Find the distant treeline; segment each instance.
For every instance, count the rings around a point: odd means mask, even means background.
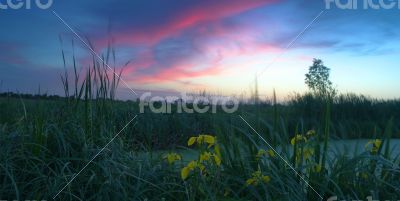
[[[322,98],[309,93],[293,95],[284,102],[277,103],[272,99],[259,100],[255,103],[242,101],[236,112],[231,114],[225,113],[218,108],[216,115],[210,111],[203,114],[178,114],[174,109],[178,105],[172,104],[172,113],[162,114],[150,112],[148,106],[143,114],[139,110],[139,105],[137,101],[124,101],[105,99],[95,99],[91,101],[70,97],[69,99],[61,96],[44,94],[40,95],[9,93],[0,93],[4,100],[0,100],[0,124],[7,122],[10,126],[21,118],[20,102],[12,99],[31,100],[33,101],[23,101],[28,115],[44,112],[48,114],[53,112],[60,113],[76,113],[73,118],[81,117],[85,122],[103,116],[118,125],[124,123],[128,118],[124,115],[140,114],[141,123],[137,125],[138,135],[134,135],[137,141],[148,140],[151,145],[152,137],[143,137],[152,134],[157,134],[157,139],[164,139],[152,144],[159,148],[166,147],[172,143],[184,144],[187,136],[200,133],[214,133],[218,131],[220,125],[238,125],[241,121],[232,123],[233,119],[237,119],[238,115],[246,115],[255,126],[265,133],[270,133],[271,129],[289,135],[311,129],[323,130],[326,117],[327,101]],[[334,97],[329,107],[330,132],[332,137],[345,138],[372,138],[377,135],[382,135],[389,127],[393,132],[393,137],[400,138],[400,99],[389,100],[379,99],[353,94],[340,94]],[[66,116],[58,122],[68,122],[72,116]],[[46,108],[36,108],[41,103]],[[191,103],[187,103],[188,108],[193,107]],[[94,116],[88,115],[89,111]],[[41,100],[51,100],[45,102]],[[158,127],[153,125],[163,125]]]
[[[349,94],[341,94],[334,97],[330,106],[330,116],[332,131],[336,136],[346,138],[372,137],[376,134],[381,133],[389,126],[395,130],[395,135],[400,138],[400,99],[394,99],[388,100],[372,98],[363,95]],[[300,118],[306,127],[314,125],[318,122],[320,122],[326,110],[326,103],[318,97],[308,94],[303,94],[301,95],[297,95],[291,98],[286,109],[282,109],[289,116]],[[293,126],[299,119],[294,118],[292,124]]]
[[[41,99],[52,100],[56,100],[65,99],[65,97],[62,97],[58,95],[39,94],[24,94],[12,92],[3,92],[5,93],[0,93],[0,97],[20,98],[25,99]]]

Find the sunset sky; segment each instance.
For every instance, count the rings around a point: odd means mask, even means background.
[[[104,0],[76,1],[56,1],[49,10],[38,9],[0,10],[0,93],[8,90],[26,93],[35,93],[39,87],[50,94],[62,94],[60,75],[63,71],[61,48],[66,51],[68,69],[72,72],[72,42],[74,38],[76,56],[82,73],[92,61],[91,53],[51,11],[56,11],[81,36],[89,39],[99,54],[105,53],[109,41],[113,41],[117,59],[116,68],[130,61],[124,70],[123,79],[140,95],[143,91],[173,92],[205,90],[226,95],[235,94],[248,94],[257,73],[264,71],[258,78],[260,94],[268,96],[275,89],[281,98],[293,92],[303,92],[307,89],[304,83],[304,76],[312,62],[313,57],[321,59],[331,70],[331,79],[340,92],[354,92],[381,98],[400,98],[400,10],[396,8],[388,10],[343,10],[336,8],[327,10],[286,50],[287,45],[326,7],[324,1],[312,0],[203,0],[199,1],[167,0],[120,1]],[[123,99],[136,98],[124,85],[120,85],[119,97]],[[278,55],[282,55],[272,65],[265,69]]]

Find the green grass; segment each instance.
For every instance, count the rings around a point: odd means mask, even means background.
[[[319,200],[317,196],[280,158],[264,159],[261,163],[254,160],[258,149],[267,147],[236,114],[181,114],[167,115],[139,114],[137,127],[128,126],[113,143],[88,166],[56,199],[64,200],[228,200]],[[76,101],[8,98],[2,98],[0,102],[1,106],[0,139],[0,179],[2,183],[0,190],[1,199],[45,199],[50,200],[138,111],[134,103],[108,100],[83,100],[77,105]],[[372,155],[364,149],[365,140],[351,141],[360,143],[358,151],[349,146],[347,153],[334,150],[341,141],[333,140],[339,136],[330,136],[327,140],[329,146],[325,151],[323,141],[312,145],[315,151],[312,161],[318,163],[326,155],[325,170],[317,175],[310,174],[311,163],[297,164],[293,158],[293,147],[289,143],[294,134],[286,125],[287,119],[280,113],[277,128],[260,114],[258,118],[251,112],[255,106],[267,110],[269,106],[258,106],[244,105],[239,112],[265,138],[276,148],[280,154],[296,168],[317,191],[326,198],[332,195],[336,195],[344,199],[363,199],[370,195],[377,199],[398,199],[400,182],[398,151],[386,156],[384,146],[379,155]],[[188,138],[203,133],[217,135],[222,151],[222,165],[212,177],[194,175],[184,182],[180,177],[180,169],[197,157],[198,151],[189,149],[186,145]],[[271,177],[271,182],[262,186],[246,187],[245,182],[258,168]],[[385,127],[370,131],[375,137],[385,139],[384,144],[388,143],[395,131],[395,125],[387,123]],[[183,154],[183,160],[170,167],[161,157],[166,153],[173,151]],[[316,123],[315,128],[322,141],[325,130]],[[304,128],[299,117],[298,133],[305,133],[309,128]],[[335,122],[330,122],[331,131],[335,129]],[[392,148],[399,141],[391,141]],[[316,149],[321,150],[318,157]],[[359,175],[368,175],[367,179]],[[229,195],[224,195],[225,190]]]

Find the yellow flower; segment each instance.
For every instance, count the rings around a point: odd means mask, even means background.
[[[195,144],[200,145],[204,145],[202,144],[209,145],[207,149],[211,151],[208,151],[202,152],[199,157],[198,161],[192,161],[188,163],[186,167],[184,167],[181,171],[181,176],[183,180],[187,179],[189,177],[190,173],[196,169],[200,170],[201,175],[205,175],[207,174],[205,164],[215,163],[218,166],[222,165],[221,164],[221,155],[219,146],[218,146],[216,137],[209,135],[200,135],[196,137],[190,137],[188,141],[188,146],[191,146]],[[212,152],[210,148],[212,148],[210,147],[214,146],[214,152]]]
[[[214,137],[210,135],[199,135],[199,137],[197,139],[197,143],[200,144],[206,143],[210,146],[209,147],[215,144],[215,137]]]
[[[209,152],[205,152],[201,154],[200,155],[200,162],[207,161],[209,161],[212,156],[213,155]]]
[[[221,159],[216,155],[214,155],[214,159],[215,163],[219,166],[221,165]]]
[[[372,140],[368,142],[365,146],[367,149],[371,143],[372,145],[372,149],[369,151],[373,154],[377,154],[382,144],[382,140],[378,139],[374,139],[376,140]]]
[[[253,178],[257,178],[261,176],[262,174],[260,170],[253,172],[252,175]]]
[[[201,172],[202,174],[205,169],[205,166],[201,164],[197,161],[192,161],[188,163],[186,167],[182,168],[181,173],[181,178],[184,180],[186,180],[191,172],[195,170],[197,167]]]
[[[268,176],[262,176],[262,178],[261,178],[264,183],[266,183],[270,182],[270,177]]]
[[[180,155],[176,153],[171,153],[167,154],[165,157],[164,155],[164,159],[166,159],[168,163],[169,164],[173,164],[174,162],[182,159]]]
[[[247,186],[252,185],[256,186],[258,184],[256,179],[252,178],[246,180],[246,184]]]
[[[270,149],[269,151],[268,149],[268,153],[270,157],[275,157],[275,152],[274,151]]]
[[[310,148],[305,148],[304,147],[303,152],[301,156],[301,152],[300,150],[302,149],[298,149],[297,153],[296,154],[296,162],[300,162],[301,157],[303,157],[304,160],[307,160],[311,158],[314,153],[314,150]]]
[[[192,146],[195,142],[200,145],[204,144],[208,144],[208,147],[210,147],[215,144],[216,140],[217,139],[213,136],[209,135],[200,135],[197,137],[193,137],[189,138],[188,142],[188,146]]]
[[[187,166],[183,168],[182,167],[181,174],[181,178],[184,180],[186,180],[190,173],[190,172],[194,171],[197,166],[198,168],[198,162],[196,161],[193,161],[189,162]]]
[[[191,146],[196,142],[197,138],[198,137],[191,137],[188,141],[188,146]]]
[[[312,137],[316,134],[315,130],[309,130],[306,135],[306,136],[310,138],[311,137]]]
[[[186,180],[188,177],[191,171],[189,167],[185,167],[183,168],[182,168],[181,172],[181,176],[182,180]]]
[[[262,157],[266,152],[264,149],[260,149],[257,154],[256,157],[258,159]]]
[[[265,155],[272,157],[275,157],[275,153],[274,151],[270,149],[267,151],[263,149],[260,149],[257,154],[256,157],[258,159]]]
[[[321,172],[322,168],[321,164],[318,164],[314,166],[313,169],[314,172],[319,173]]]
[[[246,186],[247,186],[251,185],[256,186],[260,183],[262,182],[265,183],[269,183],[271,179],[270,178],[269,176],[262,175],[261,171],[259,170],[257,171],[256,171],[252,173],[252,177],[246,180]]]
[[[212,157],[214,159],[215,165],[216,163],[219,167],[221,163],[221,160],[219,156],[215,154],[213,154],[209,152],[203,152],[205,153],[201,153],[200,156],[200,162],[206,161],[210,161]]]
[[[200,170],[202,174],[205,170],[205,166],[201,164],[197,164],[199,165],[197,166]]]
[[[291,144],[293,145],[297,144],[297,143],[302,141],[307,142],[307,140],[304,136],[297,134],[299,135],[297,135],[291,139]]]
[[[198,162],[196,161],[193,161],[189,162],[189,164],[187,166],[191,171],[195,169],[198,165]]]

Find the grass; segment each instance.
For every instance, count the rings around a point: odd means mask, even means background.
[[[339,96],[329,104],[309,94],[295,95],[286,103],[277,104],[275,100],[253,104],[242,104],[236,114],[225,114],[221,112],[200,114],[159,114],[145,113],[138,116],[138,124],[129,126],[69,185],[57,196],[56,200],[241,200],[321,200],[306,182],[310,184],[325,200],[333,195],[346,200],[358,199],[365,200],[368,195],[380,200],[400,200],[399,154],[391,148],[399,142],[392,139],[400,137],[400,100],[376,100],[362,96],[348,95]],[[75,73],[72,79],[66,73],[61,76],[66,98],[18,95],[5,93],[0,100],[0,200],[51,200],[114,136],[139,110],[136,102],[115,100],[115,92],[119,82],[118,77],[108,72],[103,64],[94,62],[82,77]],[[382,139],[382,144],[373,152],[371,145],[364,149],[365,140],[356,140],[361,144],[359,150],[334,151],[339,139]],[[202,144],[188,147],[187,140],[200,134],[209,134],[216,137],[216,142],[209,147]],[[237,115],[243,116],[277,151],[273,156],[266,154],[256,157],[260,149],[265,149],[268,154],[269,148]],[[198,161],[185,180],[181,179],[181,170],[193,160]],[[176,152],[182,154],[182,159],[170,164],[164,159],[165,154]],[[307,142],[301,140],[291,145],[291,141],[297,133],[307,138]],[[200,155],[210,151],[211,159],[200,160]],[[306,136],[309,130],[315,130],[315,136]],[[220,165],[214,160],[217,155],[222,160]],[[214,148],[219,145],[220,155]],[[294,174],[291,165],[300,175]],[[279,155],[287,161],[289,165],[282,160]]]
[[[235,115],[227,116],[223,114],[197,114],[190,116],[186,114],[164,115],[150,115],[139,115],[137,127],[130,126],[65,189],[57,198],[61,200],[115,200],[119,199],[144,200],[301,200],[319,199],[313,191],[279,158],[264,158],[261,163],[254,160],[258,150],[267,146]],[[0,174],[2,199],[51,199],[124,125],[136,113],[134,103],[108,100],[82,100],[78,103],[74,100],[57,100],[1,98],[0,152],[1,168]],[[275,127],[268,121],[251,113],[252,107],[269,107],[245,105],[240,112],[276,149],[287,160],[296,168],[318,192],[326,198],[332,195],[336,195],[344,199],[363,199],[370,195],[377,199],[397,199],[399,195],[399,161],[398,154],[385,155],[383,146],[380,154],[373,155],[363,148],[365,141],[361,141],[360,149],[351,154],[344,152],[333,152],[331,141],[338,136],[325,137],[323,127],[315,127],[318,136],[330,144],[325,150],[323,141],[311,145],[315,153],[310,163],[303,161],[298,163],[294,158],[294,147],[289,143],[294,134],[289,128],[285,131],[287,119],[279,113],[279,126]],[[194,136],[203,133],[210,133],[217,136],[221,149],[222,166],[209,176],[193,175],[184,181],[180,177],[180,170],[191,160],[196,159],[200,151],[190,151],[194,147],[187,147],[186,143],[190,136]],[[272,179],[269,183],[258,186],[245,186],[246,180],[259,168]],[[376,127],[374,137],[384,139],[384,144],[389,143],[396,127],[387,123],[387,127],[381,128]],[[162,157],[166,152],[182,152],[183,160],[169,166]],[[318,175],[312,175],[308,171],[323,158],[317,158],[317,150],[321,150],[320,156],[326,156],[324,170]],[[303,127],[299,117],[298,132],[305,134],[308,129]],[[331,122],[329,127],[334,128],[335,124]],[[377,130],[383,130],[379,135]]]

